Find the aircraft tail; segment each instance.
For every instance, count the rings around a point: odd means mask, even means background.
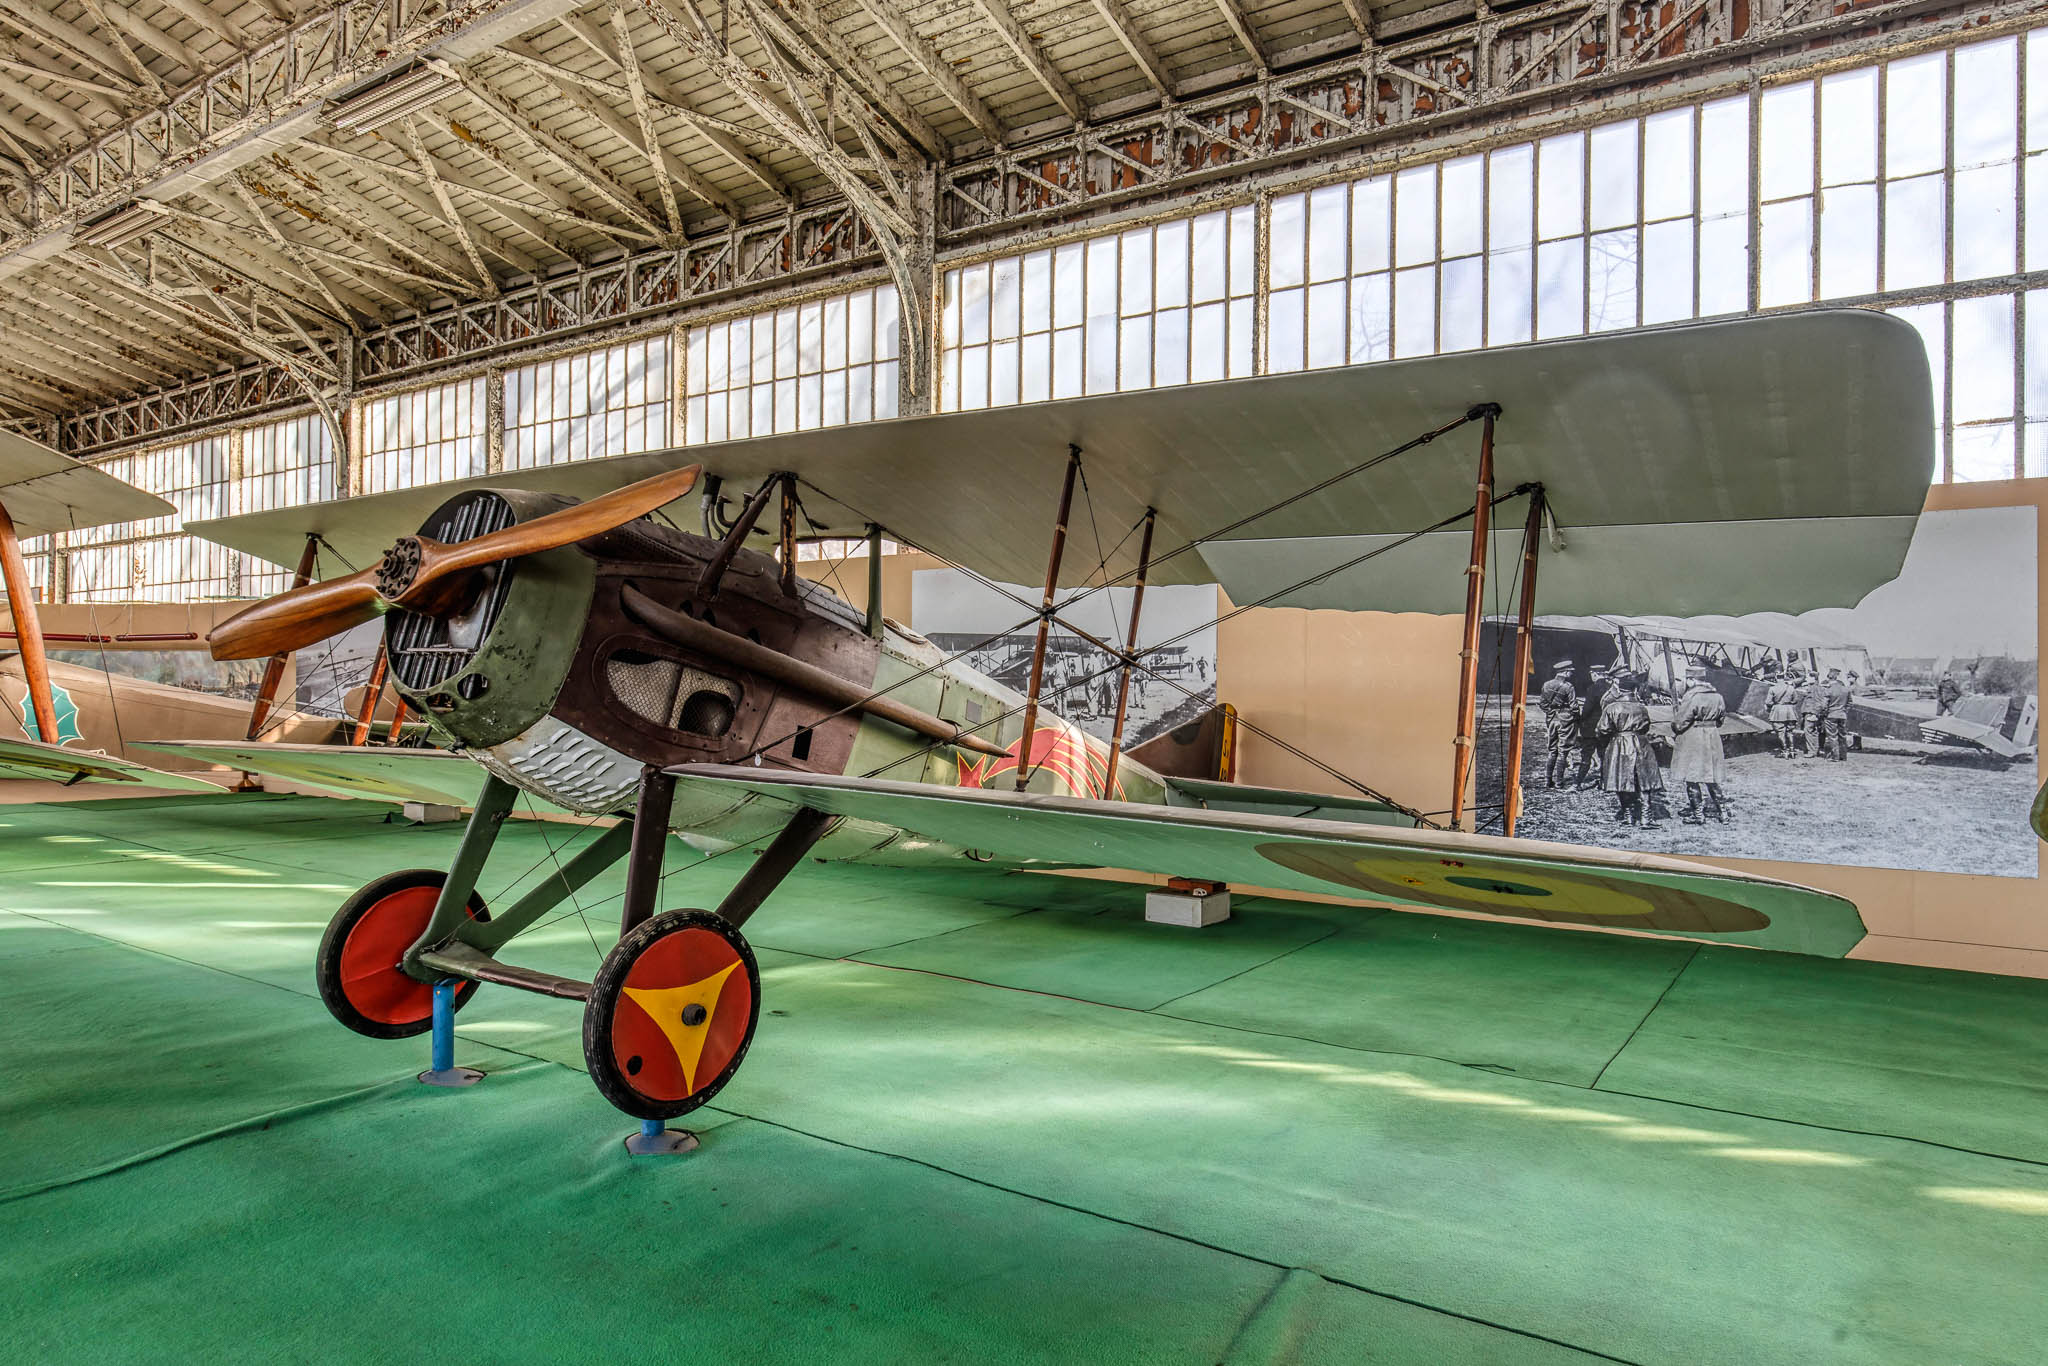
[[[1236,762],[1236,708],[1221,702],[1189,722],[1125,750],[1129,757],[1164,777],[1227,781],[1234,779]]]
[[[2023,749],[2031,748],[2034,744],[2038,721],[2038,695],[2029,694],[2026,698],[2015,723],[2012,739],[2016,745]]]

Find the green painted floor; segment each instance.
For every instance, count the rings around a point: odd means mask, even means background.
[[[2048,1311],[2048,983],[1268,901],[1240,902],[1233,922],[1198,933],[1143,925],[1135,889],[1068,879],[805,866],[752,922],[767,1008],[749,1061],[697,1127],[704,1147],[681,1161],[629,1161],[618,1144],[630,1127],[581,1076],[578,1008],[488,987],[461,1016],[461,1059],[493,1074],[467,1092],[417,1087],[425,1042],[373,1043],[334,1026],[314,996],[309,965],[324,921],[347,891],[384,870],[446,864],[458,831],[397,825],[368,802],[223,797],[0,807],[0,1333],[9,1359],[40,1362],[417,1361],[431,1351],[491,1362],[699,1358],[763,1362],[2040,1362]],[[618,914],[614,881],[507,956],[587,977]],[[494,901],[551,867],[574,829],[511,825],[484,883]],[[675,844],[665,904],[715,905],[747,855],[701,861]]]

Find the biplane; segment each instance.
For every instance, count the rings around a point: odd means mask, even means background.
[[[209,641],[218,658],[259,658],[381,617],[390,676],[450,751],[307,751],[291,746],[165,746],[339,790],[457,801],[474,809],[450,867],[376,877],[338,909],[317,955],[321,998],[345,1026],[377,1039],[434,1033],[439,1070],[455,1012],[485,983],[579,1003],[592,1081],[647,1132],[711,1099],[741,1065],[761,1011],[762,984],[743,930],[802,859],[970,864],[994,870],[1100,867],[1523,920],[1604,927],[1840,957],[1865,933],[1851,901],[1779,880],[1679,860],[1474,834],[1469,829],[1476,639],[1488,565],[1520,564],[1522,680],[1532,611],[1807,608],[1850,602],[1897,573],[1930,480],[1933,419],[1925,352],[1911,327],[1879,313],[1819,311],[1282,376],[896,420],[594,460],[194,525],[192,532],[282,562],[310,532],[365,569],[281,593],[217,627]],[[1165,736],[1124,752],[1121,702],[1107,743],[1043,706],[1045,640],[1076,598],[1114,584],[1138,589],[1125,641],[1096,641],[1123,688],[1150,664],[1136,644],[1143,585],[1217,581],[1236,603],[1465,612],[1462,694],[1446,710],[1452,782],[1449,819],[1402,804],[1343,774],[1346,798],[1222,783],[1196,746]],[[881,614],[877,555],[864,610],[794,570],[799,521],[825,536],[897,539],[987,579],[1044,583],[1018,610],[1037,645],[1019,689],[988,679]],[[620,818],[543,884],[509,906],[486,907],[475,890],[499,830],[521,791],[569,812]],[[589,982],[520,967],[506,955],[518,934],[621,859],[627,872],[620,936]],[[663,908],[656,899],[671,831],[699,849],[759,849],[717,907]],[[1089,515],[1117,548],[1077,550],[1077,481]],[[1523,526],[1502,531],[1497,508],[1524,509]]]
[[[183,734],[204,733],[223,710],[246,718],[247,708],[51,660],[21,546],[22,539],[159,516],[176,511],[166,500],[14,433],[0,432],[0,571],[10,608],[12,658],[0,658],[0,701],[6,704],[8,720],[0,723],[0,779],[108,783],[148,789],[219,791],[218,783],[145,765],[102,747],[119,733],[111,715],[125,702],[137,722],[174,725]],[[20,737],[6,733],[19,725]]]

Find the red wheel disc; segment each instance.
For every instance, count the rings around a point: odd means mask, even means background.
[[[349,1004],[367,1019],[382,1024],[405,1025],[430,1017],[432,1006],[432,986],[405,974],[399,965],[405,953],[426,928],[438,898],[438,887],[416,886],[395,891],[375,902],[351,926],[342,947],[340,984]]]
[[[684,1101],[720,1080],[750,1039],[755,1007],[753,979],[736,946],[718,932],[698,926],[685,926],[652,942],[633,962],[619,991],[611,1024],[610,1051],[627,1086],[654,1102],[668,1104]]]

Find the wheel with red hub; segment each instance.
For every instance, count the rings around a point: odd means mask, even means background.
[[[419,869],[391,873],[367,883],[343,904],[325,931],[316,959],[316,978],[320,997],[337,1020],[356,1032],[373,1038],[394,1039],[417,1035],[432,1028],[432,986],[405,973],[400,962],[426,928],[447,875],[441,870]],[[473,892],[466,905],[470,917],[481,922],[490,918],[482,898]],[[480,985],[467,980],[458,987],[452,1004],[459,1011]]]
[[[751,1041],[759,1015],[759,972],[751,949],[737,930],[717,915],[697,909],[656,915],[621,938],[603,962],[593,982],[584,1017],[584,1051],[591,1078],[605,1098],[627,1114],[647,1121],[673,1118],[705,1104],[735,1073]]]

